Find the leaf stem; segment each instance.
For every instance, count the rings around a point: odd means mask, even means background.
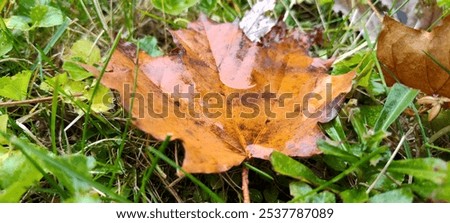
[[[250,198],[249,185],[248,187],[249,181],[248,175],[249,173],[249,169],[244,165],[242,168],[242,188],[244,203],[249,203],[251,202]]]

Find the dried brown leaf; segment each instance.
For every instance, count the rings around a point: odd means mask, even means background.
[[[436,27],[430,32],[410,28],[386,16],[383,22],[383,28],[380,34],[378,42],[377,55],[382,65],[384,77],[388,85],[392,85],[397,81],[413,88],[419,89],[428,95],[432,95],[436,94],[445,97],[450,97],[450,74],[439,65],[450,68],[450,42],[447,40],[450,35],[450,17],[445,18],[440,26]],[[440,65],[433,60],[432,58],[439,61]]]

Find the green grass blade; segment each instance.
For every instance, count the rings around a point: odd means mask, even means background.
[[[94,8],[97,15],[99,22],[100,20],[101,27],[106,33],[110,34],[106,20],[105,15],[104,17],[103,11],[98,0],[92,0],[93,5],[94,3]],[[109,37],[112,39],[114,37],[110,35]],[[117,35],[118,39],[120,36],[121,35]]]
[[[99,75],[98,80],[94,86],[92,95],[89,101],[87,109],[85,113],[85,117],[82,134],[81,143],[81,149],[84,153],[87,134],[87,130],[89,125],[90,119],[91,106],[92,106],[94,96],[98,90],[101,80],[106,71],[107,66],[112,57],[114,51],[118,45],[119,43],[122,32],[120,29],[115,40],[109,52],[106,60],[103,67],[102,68]]]
[[[410,104],[415,98],[419,91],[407,87],[401,84],[396,83],[392,88],[387,97],[386,102],[377,120],[374,128],[374,132],[381,131],[386,131],[388,128],[399,116]]]
[[[450,69],[448,68],[439,61],[431,54],[425,51],[423,51],[428,57],[442,69],[449,75],[450,75]]]
[[[341,159],[351,163],[354,163],[358,161],[359,159],[358,157],[346,151],[341,149],[336,146],[332,145],[325,140],[320,140],[316,143],[319,148],[324,154],[333,156],[341,158]]]
[[[52,150],[54,154],[57,154],[56,137],[56,121],[58,104],[59,88],[59,78],[57,78],[55,84],[55,88],[53,92],[52,102],[51,111],[50,131],[51,135],[51,142]]]
[[[445,152],[450,154],[450,148],[444,148],[437,146],[436,146],[428,143],[424,145],[427,147],[432,148],[440,151]]]
[[[412,106],[410,106],[414,112],[414,116],[416,121],[417,121],[421,134],[423,142],[424,145],[428,143],[429,142],[429,138],[428,138],[426,129],[425,128],[424,123],[423,123],[418,110],[413,104]],[[426,153],[427,151],[427,156],[430,157],[432,156],[431,151],[429,148],[430,147],[425,147]]]
[[[55,33],[51,38],[43,50],[39,51],[38,51],[40,56],[39,56],[37,60],[33,66],[31,70],[34,71],[37,66],[42,63],[42,61],[41,54],[45,55],[50,52],[51,49],[61,37],[67,29],[70,24],[70,19],[66,18],[64,21],[64,23],[59,26]],[[47,59],[50,65],[51,64],[52,66],[52,63],[50,59]],[[53,68],[57,69],[56,67]],[[46,58],[45,56],[44,60]],[[41,77],[43,77],[42,74]]]
[[[129,111],[128,115],[124,130],[123,130],[121,138],[121,143],[119,147],[116,159],[114,165],[116,166],[120,165],[121,156],[123,151],[128,133],[128,130],[131,124],[132,117],[132,113],[130,112]],[[136,49],[136,60],[134,68],[134,75],[132,91],[132,95],[130,105],[128,109],[131,111],[134,105],[134,102],[137,84],[137,78],[139,70],[139,56],[138,56],[140,49],[140,45],[138,42]],[[112,185],[115,179],[116,173],[113,173],[111,179],[108,185]]]
[[[61,37],[64,33],[70,24],[70,19],[66,18],[63,23],[63,24],[60,25],[53,36],[52,37],[43,50],[43,51],[46,55],[50,50],[56,43]]]
[[[274,178],[265,172],[253,166],[246,162],[242,163],[249,169],[253,171],[259,175],[269,180],[274,181]]]

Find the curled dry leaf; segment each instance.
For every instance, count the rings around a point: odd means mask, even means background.
[[[163,140],[168,133],[172,134],[172,138],[181,140],[186,151],[182,167],[188,172],[199,173],[209,173],[225,171],[252,157],[267,159],[273,150],[278,150],[288,155],[306,157],[320,153],[316,146],[316,140],[325,137],[316,123],[323,121],[328,121],[335,116],[339,104],[350,89],[354,73],[337,76],[326,75],[326,69],[312,66],[314,59],[308,56],[306,50],[294,35],[279,40],[265,41],[263,46],[253,43],[244,36],[237,23],[214,24],[202,15],[198,21],[190,24],[187,29],[170,32],[181,49],[177,55],[153,58],[141,51],[136,59],[123,49],[115,51],[106,72],[101,81],[105,85],[120,92],[122,105],[131,112],[134,121],[134,125],[158,139]],[[135,74],[137,78],[133,105],[130,109]],[[267,35],[280,37],[282,35]]]
[[[383,69],[383,73],[387,84],[392,85],[397,81],[413,88],[419,89],[423,92],[429,95],[439,95],[445,97],[450,97],[450,73],[448,72],[450,67],[450,42],[447,40],[450,35],[450,17],[445,18],[440,26],[436,27],[430,32],[422,30],[415,30],[404,25],[385,15],[383,23],[383,28],[380,34],[378,41],[377,55]]]
[[[427,106],[431,107],[429,110],[428,121],[432,121],[433,119],[437,117],[437,116],[441,110],[442,106],[446,104],[444,103],[450,103],[450,99],[449,98],[441,97],[427,96],[425,96],[417,100],[418,104]]]

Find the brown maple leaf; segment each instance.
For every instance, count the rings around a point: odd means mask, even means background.
[[[187,29],[170,32],[181,50],[175,55],[154,58],[140,51],[136,59],[124,49],[115,50],[101,83],[120,92],[122,105],[132,114],[134,125],[161,141],[170,133],[173,139],[181,140],[185,150],[185,156],[182,167],[189,173],[206,173],[223,172],[251,157],[266,159],[274,149],[291,156],[307,157],[320,153],[316,145],[316,140],[324,137],[317,122],[326,122],[334,117],[339,104],[351,87],[354,73],[337,76],[326,75],[326,69],[320,61],[309,57],[299,35],[279,35],[269,32],[270,40],[265,39],[263,45],[254,44],[246,38],[236,23],[217,24],[209,21],[205,16],[201,16],[197,22],[190,23]],[[130,109],[132,97],[135,101]],[[136,87],[133,91],[136,76]]]

